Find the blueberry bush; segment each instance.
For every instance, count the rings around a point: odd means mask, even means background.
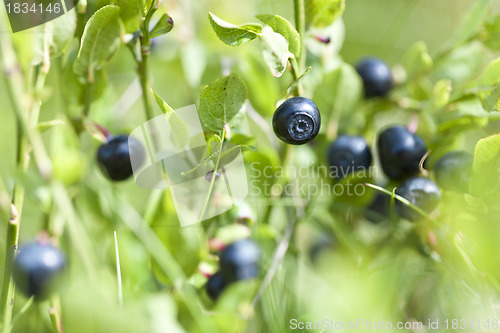
[[[498,3],[491,0],[436,1],[425,5],[418,1],[340,0],[217,1],[209,0],[80,0],[73,9],[49,22],[12,34],[5,8],[0,8],[0,95],[2,102],[0,184],[0,329],[4,332],[285,332],[301,329],[320,332],[339,328],[334,323],[367,322],[404,323],[399,332],[492,332],[499,330],[500,294],[500,16]],[[186,119],[183,107],[195,104],[207,150],[182,152],[181,159],[198,158],[190,168],[164,156],[159,158],[166,189],[141,188],[134,165],[147,163],[152,151],[128,134],[153,119],[162,119],[172,131],[166,134],[179,148],[190,144],[189,126],[198,119]],[[196,206],[179,202],[172,189],[183,178],[198,182],[183,196],[188,198],[207,193],[200,205],[200,222],[181,227],[180,214]],[[246,182],[248,192],[244,200],[235,200],[227,212],[206,218],[227,199],[218,195],[221,183],[240,184]],[[247,178],[232,175],[229,164],[241,151]],[[373,330],[360,325],[361,333]],[[161,134],[163,128],[149,128]]]

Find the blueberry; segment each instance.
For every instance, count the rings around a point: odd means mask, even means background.
[[[256,277],[258,273],[258,265],[260,253],[259,247],[252,241],[248,239],[244,239],[233,243],[229,245],[221,252],[220,259],[220,266],[221,274],[228,283]]]
[[[381,97],[386,96],[392,87],[392,77],[390,67],[383,61],[374,57],[362,59],[357,65],[356,69],[362,80],[364,85],[365,97],[369,98],[372,97]]]
[[[212,300],[216,300],[220,295],[226,286],[227,284],[222,275],[220,271],[218,271],[209,278],[207,282],[205,287],[207,293]]]
[[[348,175],[352,174],[356,171],[365,170],[369,169],[372,161],[372,155],[369,147],[364,138],[357,136],[342,135],[330,145],[327,152],[327,156],[330,168],[330,173],[334,178],[339,179],[343,178]]]
[[[287,100],[280,105],[275,112],[273,118],[273,128],[277,137],[288,144],[299,145],[304,144],[314,139],[317,135],[320,129],[321,121],[320,113],[317,107],[312,100],[302,97],[294,97]]]
[[[390,218],[391,209],[390,204],[391,206],[391,196],[385,193],[381,192],[377,192],[374,199],[370,205],[366,209],[364,213],[365,217],[370,221],[376,223],[381,222]]]
[[[472,176],[473,156],[465,151],[453,151],[442,156],[436,163],[434,167],[435,177],[437,183],[442,189],[459,192],[468,192],[470,180]]]
[[[141,144],[135,139],[126,135],[120,135],[111,138],[105,143],[100,146],[97,152],[97,160],[100,167],[104,174],[106,174],[112,181],[122,181],[128,179],[133,173],[131,161],[131,156],[142,164],[144,157],[144,150]]]
[[[65,266],[65,259],[63,254],[56,248],[50,245],[33,242],[22,246],[15,258],[13,268],[13,278],[18,289],[22,291],[27,297],[35,296],[36,299],[45,299],[55,290],[61,279]]]
[[[404,126],[394,126],[385,130],[379,135],[378,142],[378,151],[382,168],[387,176],[392,179],[401,180],[418,174],[420,169],[419,164],[427,150],[425,144],[419,136],[409,131]]]
[[[403,182],[396,190],[396,194],[408,200],[413,204],[428,213],[432,212],[438,205],[441,198],[441,194],[437,185],[431,180],[421,177],[413,177],[415,178],[410,178]],[[395,203],[397,213],[402,217],[414,222],[423,218],[422,214],[421,214],[412,208],[397,200]]]

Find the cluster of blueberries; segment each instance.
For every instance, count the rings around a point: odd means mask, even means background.
[[[394,192],[427,213],[432,212],[437,206],[441,197],[440,189],[434,181],[419,175],[422,167],[427,150],[423,141],[419,136],[402,126],[394,126],[386,129],[379,134],[377,146],[381,167],[388,178],[401,183]],[[327,156],[330,168],[341,171],[335,173],[339,179],[346,175],[351,175],[358,171],[370,169],[372,162],[372,154],[366,141],[360,136],[341,135],[328,147]],[[452,152],[441,157],[434,167],[435,178],[441,188],[454,191],[461,190],[466,191],[472,170],[472,156],[465,152]],[[387,219],[390,215],[390,204],[391,196],[382,192],[378,192],[373,202],[368,209],[365,215],[369,220],[376,221]],[[419,212],[396,199],[395,206],[398,215],[411,221],[419,221],[423,216]]]
[[[427,149],[422,139],[402,126],[395,126],[386,129],[379,135],[377,144],[381,165],[384,172],[390,179],[401,182],[395,193],[427,213],[432,212],[438,205],[441,195],[438,185],[431,179],[419,176]],[[302,97],[294,97],[287,100],[278,107],[273,116],[273,128],[277,137],[287,144],[300,145],[312,141],[318,133],[321,123],[320,111],[312,100]],[[338,180],[359,170],[369,170],[372,163],[372,154],[364,138],[357,136],[341,135],[328,148],[327,156],[330,167]],[[472,155],[462,151],[455,151],[445,155],[434,165],[434,176],[441,189],[467,192],[472,171]],[[393,87],[393,82],[390,67],[380,59],[372,57],[362,60],[355,68],[362,80],[366,98],[385,97]],[[377,221],[388,218],[390,211],[390,197],[384,193],[378,193],[374,201],[367,211],[367,218]],[[411,221],[416,221],[422,218],[422,214],[397,199],[395,203],[397,214]]]
[[[438,205],[441,195],[439,188],[451,191],[468,192],[472,171],[473,159],[472,155],[464,151],[454,151],[446,154],[439,159],[434,166],[434,178],[437,183],[420,175],[427,149],[422,139],[402,126],[393,126],[382,131],[378,137],[377,146],[380,162],[383,170],[387,177],[400,183],[395,192],[426,213],[432,212]],[[340,175],[351,174],[358,170],[369,169],[372,162],[372,154],[365,140],[358,136],[341,135],[328,149],[327,156],[330,167],[338,171],[344,170],[349,167],[351,172],[340,172]],[[359,63],[355,68],[362,79],[366,98],[386,96],[392,88],[393,82],[389,66],[381,60],[376,58],[367,58]],[[364,215],[370,220],[376,222],[387,219],[390,215],[390,196],[379,191]],[[418,221],[424,216],[399,200],[395,200],[395,208],[399,216],[411,221]]]

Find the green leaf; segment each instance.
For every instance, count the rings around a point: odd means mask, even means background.
[[[427,46],[424,41],[419,41],[414,43],[410,49],[406,54],[403,61],[403,65],[406,71],[409,78],[411,78],[418,74],[427,72],[431,69],[433,65],[433,61],[431,56],[429,55]]]
[[[213,82],[203,91],[200,97],[199,113],[200,119],[205,126],[210,130],[214,132],[222,132],[224,124],[230,124],[231,120],[244,110],[244,106],[247,96],[247,90],[245,85],[238,75],[231,73],[229,76],[223,77]]]
[[[500,133],[492,136],[479,140],[475,147],[473,169],[473,174],[471,186],[472,194],[483,198],[493,195],[495,199],[499,199],[500,187]]]
[[[140,29],[140,20],[141,8],[140,3],[136,0],[114,0],[114,4],[120,8],[120,17],[123,23],[126,33],[134,33]]]
[[[319,109],[326,114],[328,114],[327,119],[334,121],[339,119],[331,118],[343,114],[353,114],[357,111],[357,107],[363,95],[363,88],[361,79],[353,67],[344,63],[337,69],[325,75],[322,82],[318,85],[314,95],[314,99]]]
[[[75,72],[80,75],[88,75],[92,79],[94,70],[111,57],[116,51],[120,43],[120,39],[121,27],[118,19],[120,10],[117,6],[110,5],[101,8],[90,18],[85,27],[79,52],[73,68]]]
[[[189,141],[190,137],[188,125],[184,122],[182,118],[177,114],[175,110],[168,105],[164,100],[153,91],[151,90],[157,103],[164,114],[167,120],[171,127],[173,136],[178,148],[184,148]]]
[[[458,85],[462,85],[467,81],[473,78],[477,75],[477,71],[483,66],[486,59],[486,53],[484,48],[479,42],[475,41],[454,49],[436,63],[433,71],[431,75],[431,80],[447,79],[451,80],[456,89]]]
[[[341,16],[345,8],[345,0],[306,0],[305,2],[306,20],[307,24],[316,27],[322,28],[330,25],[340,16]]]
[[[288,59],[294,58],[294,55],[289,51],[288,47],[288,43],[286,39],[281,34],[273,32],[273,29],[268,26],[262,28],[261,33],[259,37],[261,41],[262,49],[262,54],[265,62],[273,75],[273,76],[277,77],[281,77],[287,68]]]
[[[232,46],[237,46],[243,43],[248,42],[258,37],[262,27],[257,24],[251,24],[239,26],[226,22],[209,12],[209,20],[214,31],[219,39],[226,44]]]
[[[289,21],[282,17],[277,15],[263,14],[261,15],[257,15],[256,18],[263,22],[266,25],[270,26],[275,32],[280,34],[285,37],[288,42],[289,46],[289,51],[293,53],[297,57],[299,57],[301,52],[301,42],[300,35]]]
[[[476,0],[468,11],[468,13],[463,21],[456,31],[455,35],[451,39],[452,46],[455,47],[466,42],[477,34],[481,28],[489,12],[490,8],[490,4],[491,0]]]
[[[163,14],[162,16],[150,33],[150,37],[152,38],[161,36],[171,31],[173,27],[173,22],[172,18],[168,15],[167,14]]]

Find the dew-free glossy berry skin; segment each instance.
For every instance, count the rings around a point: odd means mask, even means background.
[[[366,219],[374,223],[378,223],[390,218],[391,208],[391,196],[385,193],[377,192],[374,199],[370,205],[366,209],[364,213]]]
[[[302,97],[294,97],[285,101],[278,107],[273,116],[273,128],[276,136],[287,144],[300,145],[307,143],[314,139],[319,132],[321,124],[321,118],[319,110],[312,100]]]
[[[441,198],[441,193],[436,183],[429,179],[421,177],[415,177],[405,180],[396,190],[396,194],[408,200],[413,204],[421,209],[425,212],[430,213],[437,207]],[[410,221],[415,222],[420,220],[424,217],[419,212],[408,206],[396,199],[395,203],[397,214]]]
[[[248,239],[244,239],[233,243],[227,246],[220,254],[220,270],[224,280],[228,283],[253,278],[257,276],[258,272],[258,266],[260,254],[260,250],[256,243]]]
[[[418,174],[420,170],[419,164],[423,157],[426,153],[427,149],[422,139],[417,135],[411,132],[403,126],[395,126],[387,129],[380,133],[378,140],[378,151],[382,168],[387,176],[392,179],[401,180]]]
[[[100,146],[97,152],[97,160],[100,167],[104,174],[114,181],[123,181],[129,178],[133,173],[131,161],[131,156],[134,156],[134,159],[144,159],[144,150],[141,144],[135,139],[126,135],[120,135],[118,136],[112,137],[105,143]]]
[[[59,249],[47,244],[42,244],[37,242],[33,242],[20,247],[19,253],[16,255],[13,266],[13,278],[18,289],[24,293],[27,297],[35,296],[36,299],[45,299],[54,291],[60,282],[65,266],[65,258]]]
[[[336,179],[340,179],[354,173],[354,172],[363,170],[367,171],[372,163],[372,155],[369,147],[364,138],[357,136],[341,135],[330,145],[327,152],[327,156],[330,169],[330,174]]]
[[[374,97],[382,97],[387,95],[391,89],[393,84],[391,71],[388,65],[383,61],[374,57],[362,59],[356,66],[356,70],[362,79],[365,93],[365,97],[369,98]]]
[[[212,300],[214,300],[218,299],[218,298],[225,288],[227,284],[222,275],[220,271],[218,271],[209,278],[206,284],[205,288],[208,295]]]
[[[473,168],[473,156],[465,151],[453,151],[442,156],[435,164],[434,169],[435,178],[438,185],[445,190],[465,193],[469,191],[469,186]]]

